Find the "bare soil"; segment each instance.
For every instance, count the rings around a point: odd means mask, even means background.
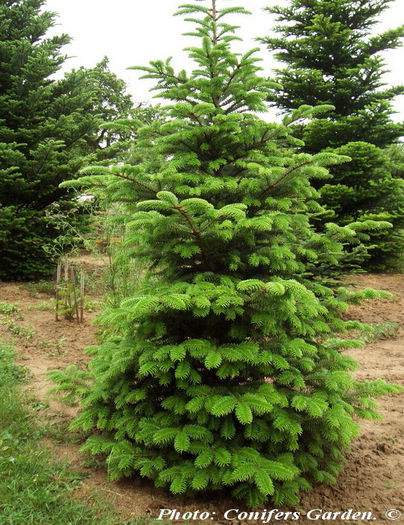
[[[86,500],[95,489],[111,497],[123,519],[139,516],[157,517],[161,508],[177,509],[181,513],[198,510],[211,512],[210,523],[231,523],[222,518],[226,509],[243,508],[240,504],[224,497],[205,497],[186,503],[181,499],[157,489],[148,481],[140,478],[119,482],[109,482],[103,469],[84,457],[79,450],[80,444],[69,442],[63,430],[75,415],[77,409],[63,404],[46,392],[52,386],[46,375],[49,370],[61,369],[71,364],[88,361],[88,357],[82,350],[96,342],[97,327],[93,322],[98,312],[86,313],[84,324],[80,325],[64,320],[56,322],[52,308],[46,309],[46,301],[51,301],[51,294],[33,292],[30,286],[20,283],[0,283],[0,301],[16,303],[21,311],[7,316],[0,314],[0,340],[8,341],[16,347],[20,361],[31,371],[30,388],[43,405],[39,407],[41,421],[62,429],[63,439],[46,438],[43,444],[53,451],[58,458],[68,462],[74,468],[86,472],[87,476],[75,495]],[[373,523],[387,523],[386,510],[395,509],[404,512],[403,476],[404,468],[404,409],[401,395],[384,396],[379,403],[383,421],[363,421],[361,436],[354,442],[345,467],[335,486],[319,485],[314,491],[304,494],[298,507],[302,516],[298,523],[313,523],[304,515],[310,508],[333,512],[351,509],[362,512],[371,511],[376,518]],[[396,300],[380,300],[350,309],[348,317],[366,322],[397,322],[401,328],[395,337],[370,343],[364,348],[346,352],[360,362],[361,366],[355,375],[362,380],[381,378],[404,385],[404,280],[402,275],[386,274],[351,276],[358,288],[370,287],[387,290],[395,294]],[[237,520],[232,523],[263,523],[255,520]],[[349,518],[342,523],[358,523]],[[399,519],[395,523],[404,523],[404,518]],[[10,327],[10,318],[14,324]]]

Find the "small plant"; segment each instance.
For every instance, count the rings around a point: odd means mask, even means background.
[[[37,399],[34,399],[30,404],[30,409],[36,412],[41,412],[46,410],[49,408],[49,404],[48,402],[44,402]]]
[[[32,327],[26,328],[21,326],[17,324],[14,320],[11,319],[6,321],[6,325],[9,332],[15,337],[22,338],[28,341],[28,340],[32,339],[35,333],[35,331]]]
[[[20,310],[19,306],[16,303],[0,302],[0,314],[4,314],[7,315],[19,312]]]
[[[51,280],[41,280],[37,281],[29,282],[26,284],[26,288],[30,297],[37,298],[38,294],[42,294],[53,295],[55,292],[55,283]]]
[[[398,332],[399,328],[399,324],[394,322],[385,322],[387,323],[382,323],[370,326],[368,331],[361,337],[367,343],[373,342],[382,339],[389,339],[396,336]]]
[[[83,437],[82,433],[76,432],[78,433],[68,432],[69,423],[63,420],[51,423],[47,423],[41,427],[41,432],[43,436],[52,439],[58,443],[78,443],[82,441]]]
[[[40,341],[40,345],[41,345],[46,348],[46,354],[50,356],[60,355],[62,352],[63,345],[65,344],[66,339],[63,337],[56,339],[47,339]]]
[[[28,282],[26,286],[29,296],[33,298],[36,298],[38,294],[37,287],[35,282]],[[25,286],[24,286],[19,287],[24,290]]]
[[[102,304],[101,301],[95,300],[91,300],[90,298],[86,297],[84,299],[84,310],[88,312],[93,312],[97,311],[101,308]]]
[[[55,293],[55,285],[54,281],[50,280],[41,280],[36,283],[36,286],[39,293],[51,295]]]
[[[56,305],[56,300],[54,299],[48,299],[50,300],[42,301],[37,304],[25,307],[29,310],[50,311],[55,311]]]

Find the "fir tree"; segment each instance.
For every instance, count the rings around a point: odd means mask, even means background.
[[[106,335],[100,345],[91,349],[93,355],[89,373],[72,367],[51,375],[71,397],[79,396],[83,409],[72,426],[92,432],[82,449],[96,455],[105,455],[112,480],[138,473],[176,494],[226,490],[252,507],[271,499],[275,504],[296,503],[299,491],[311,488],[313,482],[334,482],[343,461],[343,453],[359,429],[354,417],[375,417],[373,397],[397,389],[381,381],[357,382],[349,373],[358,365],[340,350],[362,344],[359,340],[340,338],[335,335],[370,328],[358,322],[340,319],[349,302],[381,296],[372,290],[352,292],[331,284],[321,269],[339,261],[343,254],[339,239],[353,236],[365,225],[355,223],[345,227],[329,224],[327,236],[313,232],[309,217],[322,211],[309,179],[328,175],[325,166],[350,160],[331,152],[314,155],[294,152],[300,141],[291,136],[290,125],[321,111],[305,106],[285,118],[283,124],[268,123],[256,115],[266,110],[266,99],[275,86],[260,75],[254,50],[239,56],[230,49],[236,27],[226,22],[226,14],[246,13],[243,8],[218,8],[216,1],[180,6],[179,14],[188,14],[196,28],[190,33],[200,39],[200,45],[187,48],[196,65],[192,72],[175,72],[169,61],[156,61],[144,69],[146,78],[156,78],[159,95],[171,101],[167,121],[138,128],[137,149],[142,162],[117,166],[89,168],[83,178],[68,185],[95,185],[110,203],[126,202],[127,224],[126,255],[146,262],[148,270],[140,290],[103,314]]]
[[[404,86],[386,87],[383,78],[386,63],[379,53],[399,47],[404,33],[404,26],[375,35],[372,30],[381,14],[393,0],[289,0],[280,6],[268,8],[269,12],[276,15],[278,24],[274,29],[279,36],[262,39],[278,60],[286,64],[285,68],[276,70],[276,77],[282,88],[271,96],[272,103],[287,112],[304,104],[331,104],[336,108],[325,117],[297,127],[295,133],[305,141],[305,152],[316,153],[330,147],[344,147],[348,143],[349,154],[354,160],[352,166],[344,166],[344,184],[340,183],[341,170],[331,170],[334,176],[323,193],[323,203],[336,214],[333,220],[341,225],[353,220],[363,220],[378,215],[391,222],[393,227],[377,234],[362,236],[361,242],[368,248],[370,256],[364,266],[370,268],[388,268],[402,257],[404,209],[403,181],[394,176],[385,161],[381,160],[384,156],[382,151],[363,144],[365,141],[382,149],[396,142],[403,133],[403,124],[392,122],[392,102],[396,96],[404,93]],[[378,167],[372,162],[368,166],[369,159],[379,157]],[[327,221],[329,217],[320,221],[320,228]],[[324,185],[321,181],[315,187]]]
[[[338,154],[350,156],[351,162],[338,166],[333,167],[333,179],[322,186],[321,191],[321,200],[324,206],[334,212],[333,220],[340,225],[344,225],[357,221],[387,221],[393,226],[386,229],[377,229],[371,232],[365,231],[358,233],[357,242],[365,245],[369,254],[362,264],[369,268],[376,270],[382,270],[402,267],[402,258],[404,251],[404,179],[399,177],[400,165],[399,159],[390,158],[389,151],[384,151],[370,143],[362,142],[352,142],[333,150]],[[401,174],[403,173],[401,161]]]
[[[62,54],[62,47],[69,42],[69,37],[64,35],[47,38],[46,34],[54,24],[55,14],[42,10],[45,0],[1,0],[0,8],[0,207],[0,279],[31,279],[50,272],[50,260],[42,247],[60,233],[55,222],[60,215],[69,217],[69,210],[75,209],[73,215],[76,221],[78,207],[67,190],[59,188],[60,182],[72,178],[86,162],[85,157],[94,154],[107,145],[102,142],[104,135],[99,135],[100,121],[112,118],[111,113],[130,110],[130,99],[124,94],[122,82],[109,72],[105,61],[93,69],[74,72],[57,81],[54,76],[67,58]],[[98,154],[91,157],[93,162],[102,156]],[[59,206],[53,210],[52,205],[56,202]]]
[[[404,93],[404,86],[386,87],[383,77],[385,73],[385,63],[380,53],[399,47],[404,35],[404,26],[375,35],[372,31],[380,16],[394,0],[288,0],[285,5],[268,8],[269,12],[276,15],[278,24],[275,28],[280,37],[268,37],[263,39],[278,60],[287,64],[286,68],[277,70],[277,78],[281,84],[281,89],[274,94],[272,100],[276,106],[286,110],[295,109],[303,104],[331,104],[336,108],[324,118],[315,120],[304,129],[304,139],[308,152],[318,152],[327,147],[337,147],[352,141],[366,141],[383,148],[393,143],[403,134],[403,125],[395,123],[390,119],[393,113],[392,104],[395,97]]]

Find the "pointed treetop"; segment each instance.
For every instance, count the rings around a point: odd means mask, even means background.
[[[197,29],[195,33],[185,33],[191,36],[205,36],[209,38],[214,46],[221,41],[229,42],[238,38],[230,35],[239,27],[231,25],[218,22],[224,17],[231,14],[252,14],[243,7],[234,7],[219,9],[217,0],[209,0],[210,6],[208,7],[197,4],[186,4],[180,5],[178,10],[175,15],[199,14],[206,15],[202,18],[187,18],[184,20],[197,24]],[[206,0],[195,0],[199,2],[206,2]]]
[[[234,34],[239,27],[222,21],[226,16],[234,14],[251,14],[242,7],[218,8],[219,0],[198,0],[194,3],[180,5],[176,15],[193,15],[184,19],[193,23],[195,27],[193,31],[185,34],[199,38],[200,45],[185,48],[196,67],[189,75],[185,70],[176,73],[171,64],[171,59],[154,61],[147,67],[133,67],[147,73],[141,78],[151,78],[157,81],[155,89],[160,92],[157,96],[176,102],[186,102],[194,107],[200,104],[211,104],[217,114],[227,114],[235,112],[256,111],[267,111],[268,93],[276,87],[276,84],[256,74],[262,69],[256,64],[261,60],[254,55],[257,49],[251,50],[243,55],[236,53],[231,49],[230,44],[233,40],[242,40]],[[208,5],[200,5],[203,1]]]

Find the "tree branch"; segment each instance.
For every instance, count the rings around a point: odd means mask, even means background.
[[[186,210],[179,205],[173,207],[182,215],[189,226],[192,232],[201,251],[202,258],[207,267],[210,268],[210,266],[205,250],[205,248],[201,233],[195,226],[188,214]]]
[[[154,194],[158,194],[158,190],[155,190],[151,187],[146,184],[139,181],[131,178],[123,174],[113,173],[113,175],[123,179],[127,180],[136,184],[146,189]]]
[[[268,187],[264,188],[260,194],[261,197],[271,189],[276,187],[280,184],[294,171],[302,167],[311,163],[312,162],[310,159],[309,161],[305,161],[290,168],[280,177],[273,183],[268,186]]]

